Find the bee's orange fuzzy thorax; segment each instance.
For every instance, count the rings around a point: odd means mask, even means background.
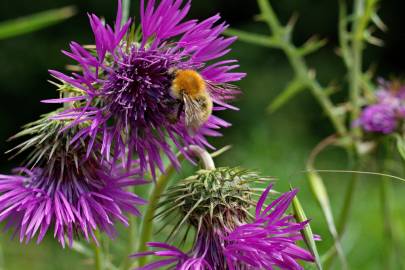
[[[172,87],[172,92],[175,97],[180,97],[183,93],[191,97],[202,94],[206,89],[206,85],[204,80],[201,75],[197,72],[193,70],[178,70],[175,75],[175,79],[173,80]]]

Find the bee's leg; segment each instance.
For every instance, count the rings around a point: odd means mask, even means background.
[[[180,119],[182,113],[184,108],[184,104],[182,101],[179,105],[177,113],[177,119]]]

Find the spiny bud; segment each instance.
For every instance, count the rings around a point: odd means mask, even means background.
[[[193,175],[181,181],[176,185],[170,188],[163,198],[159,206],[161,209],[157,216],[163,218],[173,214],[173,210],[177,209],[184,218],[179,225],[175,227],[171,234],[173,237],[179,230],[181,225],[184,225],[186,222],[199,230],[202,228],[206,231],[210,227],[226,227],[230,229],[234,228],[236,225],[247,221],[250,214],[251,208],[255,206],[255,201],[251,198],[255,195],[259,196],[252,187],[252,183],[258,183],[268,181],[269,177],[260,177],[255,171],[247,170],[237,167],[235,168],[223,167],[212,170],[200,170]]]

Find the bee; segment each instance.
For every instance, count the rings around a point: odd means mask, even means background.
[[[212,113],[213,107],[213,101],[207,89],[207,83],[197,71],[189,69],[182,70],[178,68],[178,70],[169,71],[173,76],[170,92],[171,96],[178,101],[177,122],[184,110],[186,127],[192,131],[196,131],[208,120]]]

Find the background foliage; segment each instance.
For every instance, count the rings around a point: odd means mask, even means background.
[[[313,230],[324,239],[318,246],[321,254],[329,248],[331,241],[322,214],[310,192],[303,172],[306,159],[316,143],[331,133],[332,128],[317,104],[310,95],[303,93],[271,116],[265,110],[270,101],[281,91],[292,74],[288,64],[281,53],[242,43],[235,43],[232,57],[240,59],[242,68],[249,76],[239,84],[245,93],[236,104],[242,110],[238,113],[225,113],[224,118],[232,122],[234,126],[225,131],[224,139],[210,140],[218,147],[231,143],[234,147],[217,161],[218,165],[238,165],[259,169],[265,173],[279,178],[278,190],[287,190],[290,182],[301,190],[299,196],[308,217],[312,219]],[[62,0],[21,1],[1,0],[0,5],[0,22],[44,10],[70,5],[75,5],[79,13],[73,18],[43,31],[0,41],[0,152],[4,152],[12,146],[5,142],[22,125],[53,109],[51,105],[40,105],[39,100],[55,97],[54,87],[45,81],[50,78],[47,69],[63,69],[67,59],[60,53],[60,49],[66,49],[69,41],[74,40],[83,43],[92,43],[92,38],[86,15],[88,11],[104,16],[111,21],[115,13],[115,0],[104,1]],[[379,187],[377,177],[363,176],[355,201],[353,215],[348,232],[343,242],[352,269],[382,269],[382,259],[386,251],[381,206],[378,201]],[[295,34],[296,43],[301,43],[315,33],[328,39],[328,46],[309,58],[310,65],[317,68],[320,80],[326,82],[343,74],[343,65],[332,51],[337,45],[337,1],[315,0],[285,0],[272,3],[285,23],[292,10],[298,11],[300,18]],[[10,240],[10,234],[2,234],[0,238],[3,246],[4,258],[7,270],[22,269],[42,270],[59,269],[87,269],[85,258],[69,250],[63,250],[49,238],[40,245],[19,245],[16,240]],[[405,22],[403,14],[405,3],[399,0],[382,1],[380,14],[390,31],[378,35],[386,42],[383,48],[369,48],[366,53],[365,63],[375,63],[380,76],[402,75],[405,68],[405,34],[401,28]],[[233,27],[254,32],[266,32],[265,26],[252,22],[258,11],[255,1],[230,0],[214,1],[194,0],[190,17],[204,18],[219,11]],[[334,212],[338,215],[343,197],[342,192],[350,180],[351,174],[324,174],[324,179],[328,186]],[[405,214],[405,185],[395,182],[392,196],[395,217],[405,242]],[[347,168],[344,152],[330,150],[321,156],[318,168],[338,169]],[[17,160],[8,161],[6,156],[2,154],[0,163],[1,173],[8,173],[11,167],[16,165]],[[133,1],[132,14],[138,14],[137,1]],[[121,251],[118,245],[116,254]]]

